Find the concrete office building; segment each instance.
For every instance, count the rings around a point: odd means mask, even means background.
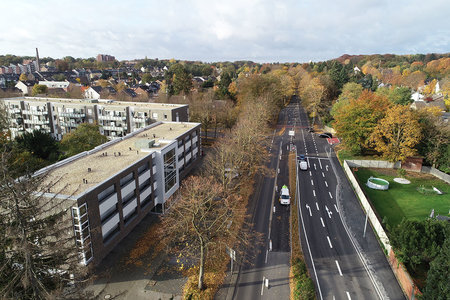
[[[157,122],[121,138],[114,140],[40,170],[35,174],[46,174],[43,184],[55,183],[47,192],[46,196],[50,198],[56,196],[65,200],[66,208],[70,208],[74,226],[74,240],[78,248],[82,263],[86,265],[90,263],[97,264],[151,211],[161,212],[168,200],[180,186],[180,182],[199,160],[200,150],[200,123]]]
[[[158,121],[189,122],[189,112],[188,105],[167,104],[136,102],[123,102],[108,100],[86,99],[72,99],[29,97],[20,97],[18,98],[10,98],[0,99],[6,105],[10,119],[10,127],[13,137],[19,134],[23,131],[31,132],[35,129],[42,129],[52,134],[56,139],[60,140],[64,134],[68,133],[75,129],[80,123],[96,123],[100,125],[100,132],[106,136],[111,140],[122,137]]]

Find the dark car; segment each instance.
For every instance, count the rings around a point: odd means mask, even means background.
[[[319,137],[324,138],[332,138],[332,134],[327,132],[323,132],[325,133],[319,134]]]
[[[312,132],[310,133],[314,132],[314,128],[310,127],[309,129],[308,127],[308,132]]]
[[[297,159],[301,161],[304,161],[305,159],[305,155],[301,154],[298,156],[297,155]]]

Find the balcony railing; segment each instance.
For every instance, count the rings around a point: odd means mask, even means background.
[[[23,109],[22,114],[35,115],[48,115],[48,111],[44,111],[28,110],[24,110]]]
[[[127,117],[117,116],[101,115],[97,118],[99,118],[99,120],[108,120],[125,121]]]
[[[82,113],[60,113],[59,116],[62,117],[78,118],[82,118],[86,117],[86,114]]]

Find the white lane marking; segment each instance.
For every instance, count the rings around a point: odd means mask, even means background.
[[[327,239],[329,243],[330,248],[333,248],[330,240],[329,236],[327,236]]]
[[[311,180],[311,185],[314,186],[314,183],[312,179]]]
[[[325,208],[328,214],[329,218],[331,218],[332,213],[325,204]]]
[[[317,170],[316,165],[314,162],[314,169]]]
[[[265,277],[263,277],[262,285],[261,292],[261,297],[263,295],[264,287]]]
[[[326,165],[326,171],[328,171],[328,165]]]
[[[325,227],[324,221],[323,220],[321,216],[320,219],[323,227]]]
[[[349,300],[351,300],[350,294],[347,290],[346,292],[347,296]]]
[[[315,202],[317,210],[319,211],[320,210],[317,202]]]
[[[325,177],[324,172],[322,172],[322,176]]]
[[[337,260],[335,260],[335,262],[337,266],[340,276],[343,276],[341,269]]]
[[[268,256],[268,252],[270,251],[266,250],[265,264],[266,263],[267,265]]]
[[[325,184],[327,188],[328,186],[327,181],[325,181]]]
[[[315,198],[316,195],[315,190],[313,190],[313,194]]]
[[[329,192],[329,195],[331,199],[333,198],[331,192]]]
[[[334,206],[337,212],[339,213],[339,211],[335,203]]]
[[[309,211],[310,216],[312,216],[312,213],[309,205],[307,204],[306,203],[306,207]]]
[[[320,169],[322,169],[322,166],[320,158],[319,161]]]
[[[310,170],[309,172],[310,176],[312,176],[312,172]],[[309,164],[308,163],[308,165],[309,165]]]

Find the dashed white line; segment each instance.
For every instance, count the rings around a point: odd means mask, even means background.
[[[337,266],[340,276],[343,276],[341,269],[337,260],[335,260],[335,262]]]
[[[333,248],[331,242],[330,238],[329,237],[328,235],[327,238],[327,239],[329,243],[330,248]]]
[[[315,202],[317,210],[319,211],[320,210],[317,202]]]
[[[264,287],[265,277],[263,277],[262,285],[261,292],[261,297],[263,295]]]
[[[325,184],[327,188],[328,186],[327,181],[325,181]]]
[[[317,170],[316,165],[314,162],[314,169]]]
[[[351,300],[350,294],[347,290],[346,292],[347,296],[349,300]]]
[[[335,203],[334,206],[337,212],[339,212],[338,208],[337,207]]]
[[[315,190],[313,190],[313,194],[315,198],[316,195]]]
[[[312,176],[312,172],[311,171],[309,172],[310,176]]]
[[[319,161],[320,169],[322,169],[322,166],[320,158]]]
[[[325,227],[324,221],[323,220],[321,216],[320,219],[323,227]]]
[[[314,186],[314,183],[312,179],[311,180],[311,185]]]
[[[268,255],[268,250],[266,250],[265,264],[266,263],[267,265]]]
[[[322,172],[322,176],[325,177],[324,172]]]
[[[331,192],[329,192],[330,199],[331,198],[333,198]]]

